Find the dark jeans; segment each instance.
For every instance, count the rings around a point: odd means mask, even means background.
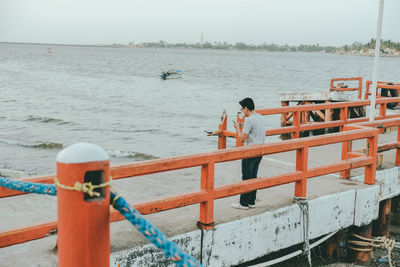
[[[262,158],[263,157],[256,157],[252,158],[242,159],[242,180],[252,179],[257,177],[257,174],[260,162]],[[256,195],[256,190],[246,193],[240,195],[240,203],[242,206],[255,205]]]

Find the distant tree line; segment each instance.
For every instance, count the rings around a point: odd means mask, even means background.
[[[226,42],[213,42],[215,43],[206,42],[202,44],[198,43],[193,44],[189,43],[168,43],[164,41],[140,43],[136,44],[133,41],[128,44],[129,47],[158,48],[179,48],[202,49],[213,49],[230,50],[234,49],[239,50],[260,51],[283,52],[314,52],[337,53],[372,53],[375,48],[375,39],[371,39],[368,43],[364,44],[355,41],[353,44],[336,47],[337,46],[320,46],[319,44],[311,45],[301,44],[297,46],[272,44],[263,43],[258,45],[239,42],[235,44],[231,44]],[[382,40],[381,45],[381,54],[387,54],[400,55],[400,43],[389,40]]]

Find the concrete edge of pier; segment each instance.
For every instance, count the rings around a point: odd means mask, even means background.
[[[202,261],[205,266],[228,266],[243,263],[304,242],[304,228],[301,209],[298,204],[294,203],[287,206],[268,211],[252,216],[241,218],[237,220],[216,224],[214,229],[207,231],[196,230],[174,236],[170,238],[184,250]],[[347,228],[353,225],[358,226],[367,225],[379,217],[379,202],[400,195],[399,170],[396,166],[395,168],[381,170],[376,172],[376,184],[358,188],[351,188],[345,191],[315,198],[308,201],[309,215],[309,239],[317,238],[332,232]],[[110,258],[111,266],[175,266],[153,245],[144,245],[112,253]],[[364,176],[350,178],[354,181],[363,181]]]

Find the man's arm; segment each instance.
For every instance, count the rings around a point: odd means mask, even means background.
[[[243,133],[242,132],[243,124],[241,123],[236,123],[235,122],[234,127],[237,129],[238,133],[239,140],[243,143],[244,143],[247,138],[248,135]]]

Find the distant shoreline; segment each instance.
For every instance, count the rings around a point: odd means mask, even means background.
[[[26,45],[32,45],[55,46],[68,46],[85,47],[107,47],[107,45],[96,45],[74,44],[64,44],[46,43],[36,43],[18,42],[0,42],[0,44],[9,44]]]
[[[126,45],[122,44],[75,44],[66,44],[44,43],[11,42],[0,42],[0,46],[2,44],[28,45],[47,46],[59,46],[82,47],[91,47],[114,48],[139,49],[176,49],[199,50],[226,50],[258,52],[287,52],[294,53],[299,52],[314,53],[318,53],[338,55],[347,55],[362,56],[373,57],[375,53],[373,48],[358,50],[343,50],[348,45],[341,47],[328,47],[333,48],[336,50],[327,51],[323,50],[301,50],[295,49],[302,46],[309,47],[320,47],[317,45],[311,45],[291,46],[284,50],[278,50],[258,49],[251,45],[251,49],[241,48],[236,48],[231,45],[228,47],[201,47],[203,46],[198,44],[194,45],[190,44],[186,45],[176,44],[144,43],[136,44],[130,44]],[[380,53],[380,57],[400,57],[400,51],[389,50],[385,53]],[[281,48],[285,46],[272,45]]]

